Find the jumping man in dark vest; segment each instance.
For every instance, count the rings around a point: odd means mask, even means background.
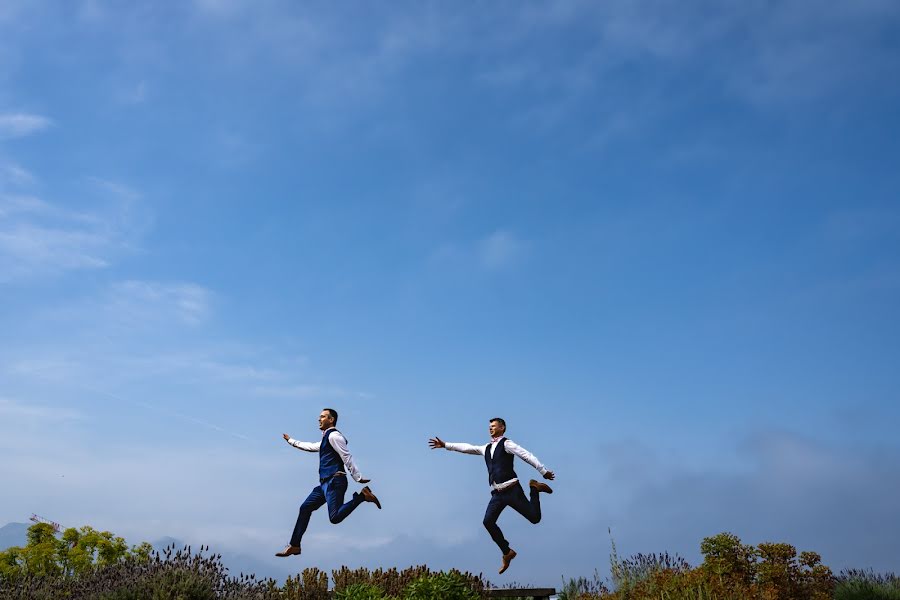
[[[497,524],[497,519],[505,507],[510,506],[531,522],[537,524],[541,519],[539,492],[552,493],[552,489],[546,484],[534,480],[530,481],[530,501],[525,495],[513,467],[514,457],[517,456],[539,471],[545,479],[552,480],[556,477],[553,472],[546,469],[534,455],[505,437],[506,425],[502,418],[495,418],[490,421],[489,432],[492,442],[479,446],[463,443],[447,443],[436,437],[429,440],[429,444],[432,449],[442,448],[463,453],[484,455],[492,492],[483,523],[503,555],[499,574],[505,571],[516,554],[510,547]]]
[[[309,452],[318,452],[320,457],[319,472],[319,485],[315,487],[301,506],[289,545],[275,556],[283,557],[301,554],[301,539],[307,528],[311,514],[326,503],[328,507],[329,520],[334,524],[340,523],[363,502],[374,502],[380,510],[381,503],[366,485],[359,493],[354,493],[352,499],[344,504],[344,498],[348,487],[347,474],[353,477],[355,481],[364,484],[371,480],[362,477],[347,448],[347,440],[335,427],[338,416],[336,410],[325,408],[319,416],[319,428],[323,432],[321,442],[303,442],[292,439],[285,433],[282,437],[293,447]]]

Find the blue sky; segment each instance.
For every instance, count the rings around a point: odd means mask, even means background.
[[[502,581],[558,582],[558,576],[606,572],[610,527],[621,552],[675,551],[696,562],[701,538],[728,529],[750,543],[785,541],[820,552],[832,567],[896,568],[900,537],[893,500],[900,494],[898,424],[900,260],[899,9],[892,0],[672,3],[657,1],[344,4],[202,0],[181,3],[37,2],[0,3],[0,447],[7,458],[0,467],[0,522],[21,521],[34,511],[68,525],[92,524],[142,541],[169,535],[239,550],[264,561],[288,539],[297,507],[315,482],[315,459],[285,446],[280,433],[315,440],[318,409],[334,405],[352,450],[386,506],[380,513],[364,507],[338,528],[316,514],[300,566],[427,564],[491,572],[499,558],[480,522],[488,497],[480,461],[427,449],[426,439],[484,442],[489,417],[505,416],[511,436],[558,473],[556,493],[544,501],[544,522],[535,528],[511,513],[500,521],[521,557]]]

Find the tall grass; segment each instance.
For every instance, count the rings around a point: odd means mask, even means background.
[[[870,570],[866,571],[860,570],[844,570],[837,578],[837,583],[834,590],[834,600],[900,600],[900,578],[893,573],[883,574],[877,574]]]

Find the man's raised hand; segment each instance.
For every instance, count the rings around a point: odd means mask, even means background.
[[[290,440],[290,436],[284,432],[283,437],[286,440],[284,441],[288,441]]]
[[[555,479],[555,475],[552,471],[548,471],[542,476],[546,479],[550,480],[554,480]]]
[[[445,448],[446,444],[440,438],[436,436],[436,437],[429,439],[429,445],[431,449]]]

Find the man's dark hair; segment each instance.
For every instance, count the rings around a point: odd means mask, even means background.
[[[500,424],[504,429],[505,431],[506,427],[506,423],[504,419],[497,417],[498,418],[493,418],[488,422],[496,422]]]
[[[329,408],[324,408],[323,410],[328,412],[333,419],[334,421],[334,425],[336,426],[338,419],[338,414],[336,410]]]

